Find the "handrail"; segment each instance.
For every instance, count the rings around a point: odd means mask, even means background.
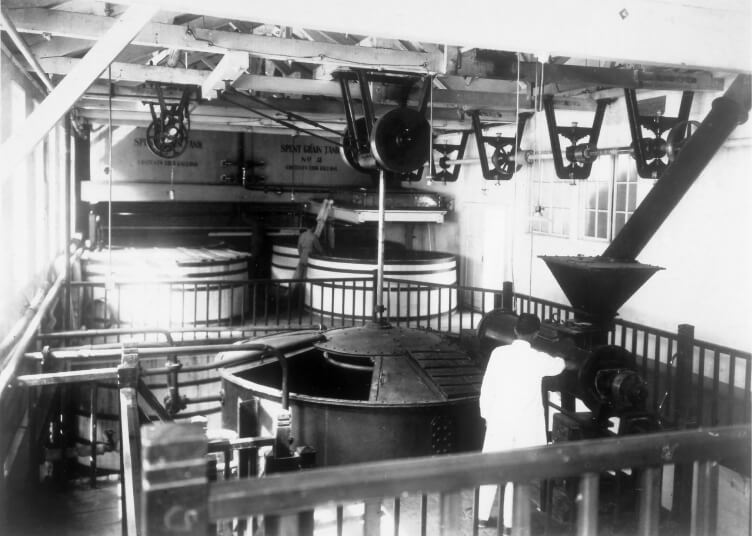
[[[49,288],[42,299],[37,303],[30,304],[25,313],[24,318],[33,311],[33,314],[18,338],[10,347],[11,351],[7,359],[0,369],[0,401],[3,397],[7,389],[11,386],[11,382],[24,355],[28,346],[35,336],[50,307],[58,295],[65,281],[66,271],[60,271],[54,282]],[[84,250],[78,249],[69,260],[74,263],[81,255]]]
[[[209,484],[209,520],[215,521],[253,515],[300,511],[331,502],[344,502],[368,498],[394,497],[408,491],[439,492],[473,488],[479,485],[507,482],[525,482],[536,479],[561,478],[623,468],[645,468],[702,461],[716,461],[732,457],[749,457],[750,443],[750,424],[703,429],[699,429],[573,442],[494,453],[478,453],[402,459],[311,470],[289,474],[276,474],[257,479],[219,482]]]

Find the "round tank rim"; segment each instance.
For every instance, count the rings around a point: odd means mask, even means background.
[[[413,257],[402,259],[391,257],[385,257],[384,262],[385,265],[420,265],[449,263],[456,261],[456,257],[452,254],[441,252],[435,252],[411,251],[411,253],[426,254],[430,257],[423,257],[417,258]],[[338,262],[354,262],[362,264],[377,264],[377,258],[367,258],[347,257],[330,255],[310,254],[309,260],[329,261]]]
[[[356,400],[319,397],[290,392],[289,397],[290,401],[296,401],[321,405],[331,405],[341,407],[366,408],[373,409],[392,409],[426,407],[435,407],[465,403],[479,399],[479,395],[471,396],[464,396],[455,398],[432,401],[414,401],[401,403],[393,402],[373,402],[369,400]],[[281,404],[281,390],[251,381],[237,376],[238,372],[245,371],[261,364],[252,364],[252,366],[241,370],[235,368],[231,371],[226,370],[221,372],[222,379],[235,384],[250,391],[255,395],[259,394],[268,397]]]

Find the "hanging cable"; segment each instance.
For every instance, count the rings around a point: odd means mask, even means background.
[[[108,226],[108,264],[109,272],[107,286],[111,285],[113,281],[112,254],[112,204],[113,182],[112,155],[113,140],[112,109],[112,94],[113,92],[111,70],[111,63],[108,67],[108,159]]]
[[[536,66],[535,81],[538,94],[535,106],[536,113],[535,130],[535,137],[533,147],[533,156],[535,157],[538,152],[538,119],[542,110],[544,71],[544,62],[538,57],[541,64],[540,77],[540,81],[538,78],[538,71]],[[529,282],[528,297],[532,300],[532,282],[533,264],[534,242],[535,231],[532,224],[532,215],[530,218],[530,242],[529,265]],[[536,158],[535,162],[537,166],[538,176],[538,188],[536,206],[533,214],[537,214],[540,207],[541,197],[542,171],[542,165],[541,160]],[[532,189],[530,197],[532,199]]]
[[[519,51],[516,55],[517,64],[516,81],[516,100],[515,111],[516,115],[515,130],[515,137],[519,127],[520,103],[519,105],[520,87],[520,55]],[[514,261],[516,227],[516,218],[514,213],[510,219],[512,223],[511,238],[511,243],[509,247],[511,252],[510,257],[510,281],[515,282],[514,271],[515,264]],[[517,196],[518,190],[517,185],[518,181],[513,181],[513,207],[517,207]],[[519,155],[517,151],[519,148],[515,145],[515,157],[519,158]],[[516,139],[515,144],[518,143]],[[521,145],[521,139],[519,141]]]
[[[433,75],[429,75],[428,81],[429,85],[429,156],[428,173],[426,179],[427,185],[431,185],[434,178],[433,171],[434,167],[433,162],[434,162],[433,149]]]

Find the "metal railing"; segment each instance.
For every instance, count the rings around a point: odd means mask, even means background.
[[[333,327],[362,325],[373,317],[375,299],[373,277],[343,279],[203,281],[121,282],[108,287],[101,283],[74,283],[71,290],[81,293],[84,323],[88,328],[155,326],[191,328],[207,327],[204,338],[216,336],[218,327],[263,326],[288,327],[319,324]],[[617,318],[608,336],[609,343],[624,347],[635,355],[642,375],[648,381],[651,408],[669,417],[678,412],[678,397],[695,402],[689,425],[716,425],[750,421],[752,385],[752,356],[747,352],[704,341],[691,341],[692,356],[680,365],[690,371],[685,383],[690,387],[683,393],[677,376],[681,371],[677,358],[679,343],[678,334]],[[408,280],[386,279],[384,283],[383,317],[394,325],[421,328],[457,336],[476,329],[484,314],[501,304],[502,290],[469,286],[423,283]],[[562,322],[574,319],[574,309],[566,305],[525,295],[514,294],[514,311],[535,313],[542,319]],[[231,334],[251,337],[257,333],[249,330]],[[200,331],[194,331],[192,337],[199,337]]]
[[[143,457],[150,469],[144,477],[144,505],[159,505],[141,518],[140,527],[142,534],[203,534],[219,525],[229,527],[253,517],[272,518],[273,526],[265,534],[306,535],[317,531],[313,521],[336,520],[336,528],[317,528],[321,532],[352,535],[407,534],[478,535],[478,486],[514,483],[513,521],[503,521],[500,508],[498,524],[510,526],[514,535],[539,534],[542,516],[550,519],[554,505],[541,506],[534,493],[537,483],[549,480],[566,495],[573,508],[562,525],[544,528],[544,534],[554,533],[596,535],[607,522],[621,524],[620,533],[654,535],[667,531],[661,523],[673,518],[673,530],[694,534],[714,534],[717,528],[719,463],[750,456],[750,425],[743,425],[576,442],[495,453],[476,453],[410,458],[267,475],[262,477],[209,482],[200,458],[207,455],[207,442],[200,430],[189,425],[161,424],[144,432],[148,439]],[[691,480],[695,491],[687,513],[662,513],[663,468],[667,463],[696,469]],[[630,514],[617,512],[608,502],[613,501],[615,492],[607,487],[614,474],[622,474],[631,485],[616,491],[618,499],[632,494]],[[362,506],[359,516],[345,527],[343,512],[357,502]],[[438,495],[438,509],[429,509],[428,496]],[[179,447],[162,439],[181,439]],[[183,514],[191,513],[191,525],[186,525]],[[164,513],[174,510],[182,516],[166,517]],[[336,518],[327,515],[336,510]]]

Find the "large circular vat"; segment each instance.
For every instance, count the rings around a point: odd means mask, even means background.
[[[483,427],[478,408],[478,396],[483,373],[465,352],[438,334],[411,329],[367,325],[362,327],[331,330],[287,355],[289,402],[292,419],[292,434],[297,444],[310,446],[317,450],[317,464],[323,466],[481,449]],[[274,418],[281,408],[282,368],[275,358],[222,372],[224,394],[223,421],[227,427],[238,421],[238,401],[257,400],[259,434],[272,434]],[[274,346],[287,345],[281,338],[305,337],[289,334],[257,339]]]
[[[385,249],[384,273],[385,283],[383,301],[388,319],[423,319],[451,312],[457,307],[456,290],[450,287],[457,283],[457,265],[455,256],[447,253],[408,250],[395,243],[387,243]],[[373,314],[374,294],[374,277],[377,267],[374,248],[350,248],[345,251],[335,251],[328,256],[312,254],[309,258],[307,278],[313,280],[306,288],[305,305],[314,312],[330,316],[344,316],[350,318],[371,318]],[[293,277],[299,258],[297,247],[293,241],[274,243],[272,250],[272,279],[289,279]],[[333,283],[315,281],[320,279],[337,280],[358,278],[364,281]]]
[[[110,326],[116,324],[131,326],[179,326],[225,322],[241,314],[247,308],[248,296],[242,281],[248,279],[248,254],[230,249],[178,248],[128,248],[87,252],[82,259],[83,281],[108,284],[111,269],[113,286],[95,286],[88,290],[84,305],[84,324],[90,328]],[[160,280],[184,282],[174,284],[156,283]]]

